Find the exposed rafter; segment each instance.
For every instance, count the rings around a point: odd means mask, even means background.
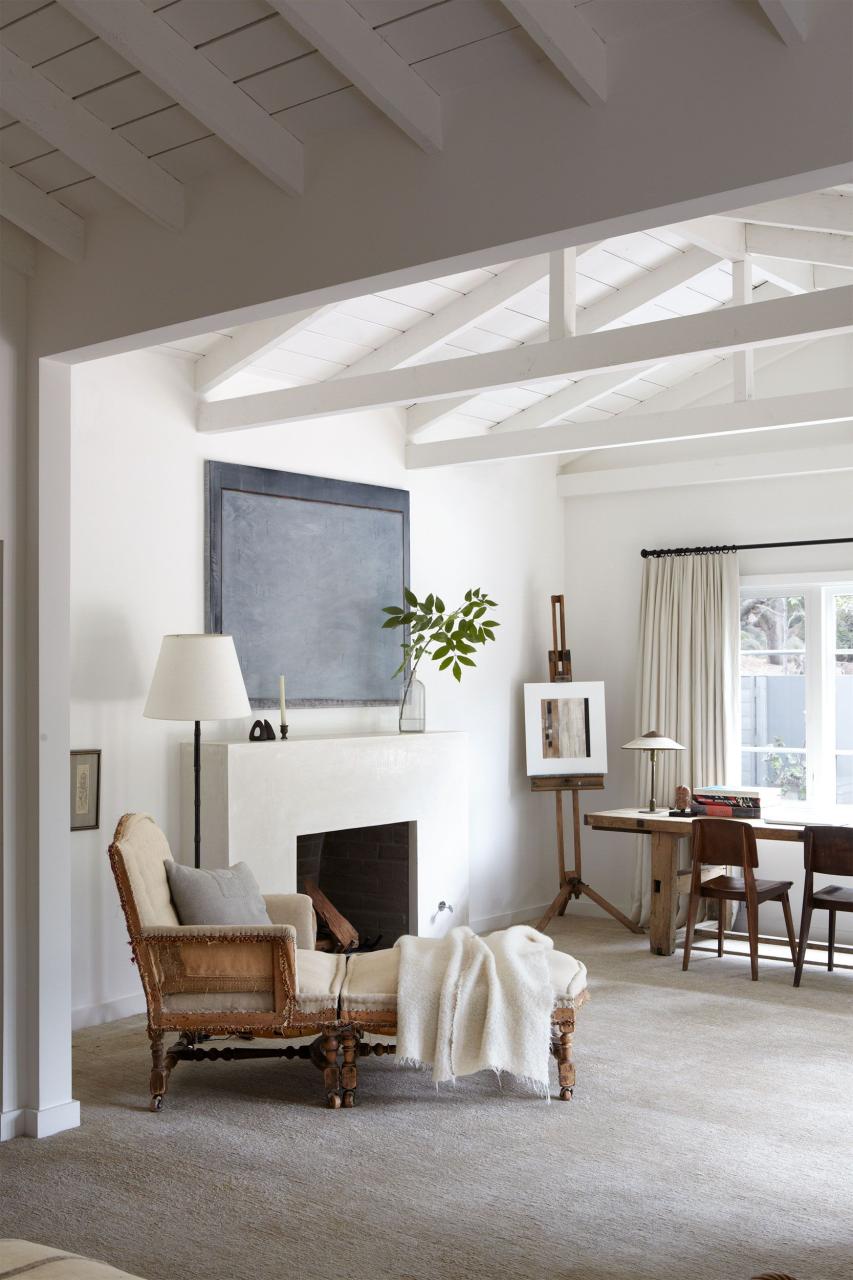
[[[817,337],[853,331],[853,285],[841,288],[708,312],[549,342],[525,345],[510,351],[493,352],[214,402],[203,403],[199,410],[199,429],[206,431],[236,430],[382,406],[392,406],[544,380],[636,366],[683,355],[732,350],[791,341],[806,335]]]
[[[439,96],[345,0],[269,0],[270,4],[335,67],[341,72],[385,115],[427,152],[440,151],[442,144],[441,106]]]
[[[300,194],[303,188],[303,144],[275,120],[206,58],[139,0],[59,0],[64,7],[152,81],[273,182],[291,194]]]
[[[745,224],[747,252],[759,255],[849,269],[853,269],[853,236],[787,229],[756,224]]]
[[[806,4],[801,0],[759,0],[759,4],[779,36],[787,46],[796,47],[806,39],[808,29]]]
[[[406,464],[409,469],[621,448],[695,438],[784,429],[816,424],[853,420],[853,386],[833,390],[770,398],[644,415],[615,415],[610,420],[591,423],[563,423],[532,431],[519,431],[497,435],[492,432],[483,435],[406,446]]]
[[[500,434],[518,431],[539,429],[566,415],[589,406],[602,397],[619,391],[651,373],[663,365],[650,365],[633,369],[593,375],[582,379],[501,421],[491,428],[491,434]]]
[[[712,457],[702,454],[693,459],[584,471],[569,471],[557,476],[558,494],[563,497],[584,496],[603,493],[702,485],[735,481],[754,481],[764,479],[848,471],[853,471],[853,444],[840,444],[831,447],[817,446],[780,450],[774,448],[753,452],[730,451],[724,455],[716,454]]]
[[[722,216],[728,219],[794,229],[853,235],[853,198],[819,192],[780,200],[738,210]]]
[[[705,399],[722,391],[731,391],[733,387],[733,358],[728,357],[659,392],[630,411],[624,416],[642,415],[693,406]],[[811,339],[801,342],[756,350],[756,368],[759,373],[811,344]]]
[[[734,261],[751,254],[767,258],[767,264],[761,263],[763,273],[789,292],[801,292],[801,274],[779,266],[778,259],[853,269],[853,236],[816,232],[743,222],[724,216],[712,216],[674,225],[671,229],[693,244]]]
[[[689,242],[723,258],[733,261],[743,257],[747,253],[744,227],[721,216],[707,216],[683,223],[674,224],[671,229]]]
[[[581,334],[587,334],[611,324],[672,289],[687,282],[717,262],[716,256],[697,247],[683,254],[676,254],[668,261],[641,276],[577,314],[576,331]],[[409,438],[416,439],[438,420],[448,414],[462,410],[472,397],[462,397],[414,405],[407,413],[407,426]]]
[[[114,131],[102,124],[95,116],[6,48],[0,46],[0,106],[113,190],[160,223],[168,227],[181,228],[184,220],[184,187]]]
[[[327,307],[309,309],[243,326],[236,331],[233,337],[222,337],[210,351],[195,363],[195,390],[202,394],[210,392],[278,346],[288,336],[294,336],[327,311]]]
[[[466,294],[401,333],[336,376],[336,381],[342,377],[377,372],[402,366],[422,357],[472,326],[485,316],[545,277],[548,271],[548,256],[542,255],[517,261]]]
[[[85,247],[85,227],[83,219],[14,171],[0,163],[0,214],[11,222],[63,256],[73,261],[82,261]]]
[[[504,4],[559,71],[588,104],[597,105],[605,102],[607,94],[607,64],[605,44],[583,16],[575,8],[573,0],[505,0]]]

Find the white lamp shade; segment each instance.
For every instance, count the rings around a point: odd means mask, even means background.
[[[623,745],[623,749],[642,750],[684,750],[683,746],[672,739],[664,736],[655,731],[650,731],[645,734]]]
[[[252,714],[232,636],[227,635],[188,634],[164,636],[143,714],[146,718],[191,721],[238,719]]]

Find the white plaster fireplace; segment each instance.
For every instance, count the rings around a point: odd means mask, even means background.
[[[439,936],[455,925],[469,922],[468,746],[464,732],[413,734],[379,734],[291,739],[285,742],[215,742],[202,744],[201,825],[202,866],[221,867],[243,860],[253,869],[263,893],[295,893],[297,885],[297,836],[397,823],[410,823],[409,856],[410,928],[422,936]],[[191,850],[193,822],[192,745],[182,743],[182,848]]]

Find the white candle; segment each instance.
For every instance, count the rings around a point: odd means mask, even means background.
[[[280,701],[280,721],[281,725],[287,724],[286,717],[285,690],[285,679],[283,675],[280,675],[279,683]]]

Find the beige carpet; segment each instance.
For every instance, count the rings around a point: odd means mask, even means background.
[[[208,1280],[376,1280],[486,1280],[563,1280],[741,1280],[765,1272],[786,1272],[800,1280],[848,1280],[853,1272],[853,973],[807,970],[801,990],[792,989],[790,967],[767,962],[757,985],[750,982],[747,962],[697,955],[688,975],[680,971],[680,957],[651,958],[646,944],[610,922],[576,918],[558,923],[554,936],[589,966],[593,999],[581,1014],[577,1045],[578,1082],[574,1102],[546,1104],[480,1078],[437,1094],[426,1077],[375,1058],[361,1068],[361,1106],[352,1112],[328,1112],[319,1105],[321,1077],[309,1063],[208,1063],[179,1065],[162,1115],[146,1111],[147,1043],[139,1018],[77,1035],[75,1091],[83,1106],[83,1128],[42,1142],[19,1140],[0,1147],[0,1235],[21,1235],[98,1257],[154,1280],[198,1272]]]

